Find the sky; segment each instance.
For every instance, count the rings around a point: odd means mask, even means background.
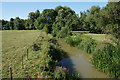
[[[63,6],[67,6],[69,7],[77,13],[75,14],[80,14],[80,11],[84,11],[91,8],[91,6],[100,6],[101,8],[106,6],[107,2],[2,2],[2,19],[6,20],[10,20],[10,18],[12,18],[19,17],[23,19],[27,19],[28,18],[28,14],[31,12],[35,12],[37,9],[40,10],[41,13],[44,9],[53,9],[58,6],[60,5]]]

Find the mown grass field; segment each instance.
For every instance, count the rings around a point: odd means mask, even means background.
[[[26,53],[26,49],[30,46],[32,45],[33,41],[35,41],[40,34],[40,31],[36,30],[11,30],[7,31],[2,31],[2,77],[8,78],[10,77],[9,72],[9,67],[11,66],[13,69],[13,73],[14,71],[13,76],[17,75],[15,74],[18,73],[18,71],[21,71],[21,56]]]

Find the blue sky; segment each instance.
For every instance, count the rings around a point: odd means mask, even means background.
[[[2,19],[9,20],[11,18],[19,17],[23,19],[27,19],[28,17],[29,12],[33,12],[31,11],[35,12],[37,9],[40,10],[41,13],[44,9],[54,9],[55,7],[59,5],[63,6],[67,6],[74,10],[77,14],[80,14],[80,11],[86,11],[84,10],[90,9],[91,6],[100,6],[101,8],[106,6],[107,2],[2,2]]]

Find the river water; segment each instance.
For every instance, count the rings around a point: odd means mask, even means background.
[[[108,75],[102,72],[98,71],[98,69],[97,69],[90,63],[90,59],[91,55],[86,53],[86,52],[76,48],[77,47],[70,47],[67,43],[66,45],[65,39],[58,39],[58,43],[60,44],[62,50],[66,52],[68,56],[69,57],[66,57],[60,61],[61,65],[66,67],[69,68],[70,72],[77,73],[79,73],[81,78],[110,78]]]

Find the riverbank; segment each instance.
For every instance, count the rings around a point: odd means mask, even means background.
[[[110,78],[108,75],[102,72],[101,72],[94,67],[90,62],[90,59],[92,55],[87,53],[86,52],[75,47],[73,47],[69,45],[65,42],[65,39],[57,39],[57,40],[60,45],[61,49],[67,53],[68,57],[66,57],[60,61],[61,65],[64,66],[65,66],[70,69],[70,72],[79,73],[81,78]]]
[[[82,35],[80,36],[75,37],[71,36],[66,37],[66,43],[70,45],[71,46],[73,46],[83,50],[90,54],[92,54],[92,56],[91,61],[93,65],[101,71],[116,78],[120,78],[120,72],[119,68],[120,58],[119,60],[120,54],[119,55],[120,50],[120,46],[112,43],[105,42],[103,41],[99,42],[94,39],[91,39],[93,38],[87,36]]]

